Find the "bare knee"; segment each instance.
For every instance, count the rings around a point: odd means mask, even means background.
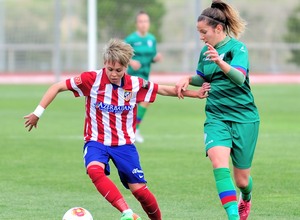
[[[208,150],[208,156],[211,161],[213,168],[228,167],[230,167],[229,166],[230,148],[226,147],[219,146],[215,147],[214,147]]]
[[[247,187],[249,183],[250,169],[244,169],[244,170],[242,169],[234,168],[234,177],[236,184],[237,187],[239,188],[243,188]]]
[[[243,188],[247,187],[249,182],[248,179],[249,178],[245,179],[238,179],[234,180],[236,181],[236,186],[239,188]]]

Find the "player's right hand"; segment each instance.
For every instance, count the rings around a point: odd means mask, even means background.
[[[38,122],[39,118],[40,117],[38,117],[32,113],[31,113],[28,115],[24,116],[24,119],[26,119],[25,124],[25,128],[28,128],[28,131],[31,131],[34,126],[36,129],[37,125]]]
[[[189,85],[189,81],[190,81],[188,76],[183,78],[182,78],[176,83],[175,87],[177,95],[179,99],[183,99],[184,98],[184,94],[183,96],[182,91],[186,91],[186,90]]]

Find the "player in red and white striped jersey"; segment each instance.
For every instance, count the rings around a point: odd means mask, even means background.
[[[84,147],[84,159],[88,174],[97,189],[103,197],[122,213],[121,220],[136,220],[140,219],[130,208],[119,191],[116,186],[107,176],[110,172],[109,160],[112,160],[116,166],[121,180],[124,186],[129,189],[139,202],[151,220],[158,220],[162,219],[160,210],[156,199],[147,186],[143,171],[140,165],[139,156],[136,148],[134,144],[135,138],[137,103],[142,102],[154,102],[157,93],[161,95],[173,96],[177,96],[175,88],[171,86],[159,85],[125,73],[133,53],[132,47],[128,44],[120,40],[114,39],[107,44],[103,55],[104,63],[104,68],[96,71],[85,72],[80,75],[52,85],[44,95],[38,106],[34,112],[24,117],[26,119],[25,124],[29,131],[33,128],[37,126],[38,121],[46,107],[51,103],[59,92],[70,90],[77,97],[84,96],[86,100],[86,113],[84,133],[85,142]],[[197,91],[192,91],[188,90],[183,92],[183,96],[198,98],[203,98],[207,97],[207,92],[210,88],[210,84],[205,84]]]
[[[86,114],[85,129],[84,133],[85,137],[85,141],[97,141],[103,143],[104,145],[115,146],[134,143],[135,137],[136,118],[132,116],[136,115],[136,103],[143,102],[154,102],[159,85],[149,82],[137,77],[132,77],[126,74],[125,73],[122,79],[121,86],[115,85],[110,82],[105,68],[92,72],[86,72],[77,77],[69,79],[66,82],[68,89],[72,91],[75,96],[86,96]]]

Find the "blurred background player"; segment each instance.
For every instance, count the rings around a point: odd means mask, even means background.
[[[155,36],[148,32],[150,27],[150,18],[148,14],[144,11],[140,11],[136,17],[136,31],[127,36],[124,40],[128,43],[133,47],[134,51],[134,56],[130,62],[128,70],[128,74],[140,77],[146,80],[150,79],[149,78],[152,63],[160,61],[162,59],[162,55],[159,53],[157,53],[156,44],[156,40]],[[136,141],[141,143],[144,142],[144,138],[140,133],[139,127],[144,117],[149,104],[150,103],[142,102],[138,104],[137,120]]]
[[[204,125],[205,143],[206,152],[212,163],[217,190],[222,204],[230,220],[246,220],[249,216],[251,205],[252,179],[250,175],[250,170],[258,136],[259,124],[259,116],[249,84],[249,67],[248,52],[246,46],[235,38],[238,38],[245,28],[245,23],[239,16],[238,12],[225,2],[217,0],[198,17],[197,28],[200,34],[200,39],[207,45],[202,49],[198,63],[197,75],[184,78],[177,83],[178,93],[186,88],[189,84],[201,86],[205,82],[211,83],[211,90],[208,97],[206,105],[206,120]],[[232,160],[235,183],[241,192],[239,202],[237,202],[235,186],[232,180],[229,167],[229,163],[230,155]]]
[[[172,96],[178,96],[174,86],[166,86],[153,83],[137,77],[131,76],[125,73],[133,53],[133,48],[128,44],[120,40],[112,39],[106,46],[103,56],[104,64],[104,68],[96,71],[85,72],[78,76],[53,84],[44,95],[35,111],[25,117],[25,126],[30,130],[37,125],[39,119],[44,111],[55,98],[58,93],[69,90],[73,93],[75,97],[86,97],[85,108],[86,114],[84,130],[84,160],[87,173],[98,191],[109,203],[122,213],[121,220],[140,220],[141,218],[132,211],[115,184],[106,176],[110,174],[109,160],[112,160],[117,168],[120,179],[124,186],[131,191],[151,220],[161,220],[161,213],[156,198],[148,188],[146,182],[143,171],[140,164],[138,152],[134,144],[135,139],[136,113],[136,104],[140,102],[154,102],[157,93],[161,95]],[[201,98],[206,98],[210,85],[206,84],[198,91],[187,91],[183,94],[188,97]]]

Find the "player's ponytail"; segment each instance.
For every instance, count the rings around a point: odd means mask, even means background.
[[[228,4],[220,0],[214,0],[211,5],[211,7],[204,10],[198,18],[198,22],[204,20],[208,21],[207,22],[209,26],[215,27],[219,24],[223,26],[223,28],[227,35],[232,36],[239,38],[242,33],[243,33],[245,29],[246,23],[239,15],[238,11],[233,8]]]

